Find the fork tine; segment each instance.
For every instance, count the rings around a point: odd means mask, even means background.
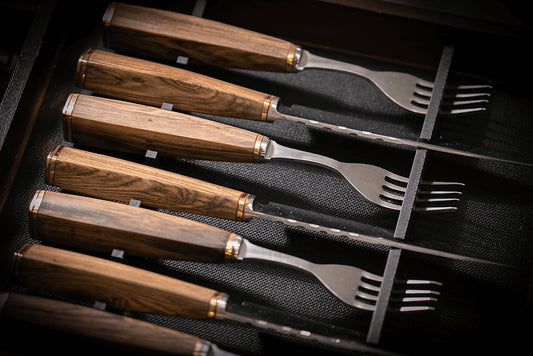
[[[437,302],[440,292],[430,288],[425,289],[408,289],[395,292],[396,293],[401,293],[402,295],[400,298],[396,299],[396,303],[401,305],[394,310],[402,312],[424,311],[435,310],[435,306],[430,304]],[[442,286],[442,283],[436,281],[428,280],[409,279],[403,281],[404,286],[419,285],[425,285],[429,287],[433,286],[438,287]]]
[[[358,291],[356,295],[356,298],[360,300],[362,299],[362,300],[374,302],[377,301],[378,297],[377,295],[366,293],[362,291]]]
[[[375,202],[381,206],[388,208],[392,210],[401,210],[401,204],[395,204],[388,201],[384,200],[380,197],[381,199],[382,200]]]
[[[486,110],[486,108],[482,107],[473,107],[475,108],[471,108],[451,109],[452,110],[449,109],[441,110],[440,113],[446,115],[452,115],[470,113],[477,112]]]
[[[416,86],[419,87],[423,87],[431,89],[433,89],[434,85],[434,83],[418,78],[417,83],[416,81]]]
[[[465,184],[460,182],[455,182],[437,181],[426,181],[424,180],[419,183],[422,185],[452,185],[461,186],[465,186]]]
[[[444,96],[444,99],[447,100],[452,99],[450,100],[457,99],[463,99],[482,98],[486,98],[483,100],[488,101],[487,97],[491,97],[491,93],[458,93],[454,95],[448,95]]]
[[[417,198],[417,202],[427,202],[425,203],[434,202],[445,202],[454,201],[458,201],[461,199],[457,198]]]
[[[486,104],[490,101],[487,99],[475,99],[467,98],[471,100],[453,100],[456,99],[461,99],[459,98],[454,98],[450,100],[445,100],[442,102],[442,106],[447,107],[465,106],[469,105]]]
[[[390,172],[388,172],[386,176],[387,178],[395,180],[400,182],[407,183],[409,179],[410,178],[406,177]]]
[[[426,197],[422,197],[416,196],[416,202],[417,204],[414,209],[416,211],[432,212],[441,211],[441,212],[448,211],[454,211],[458,209],[457,206],[444,206],[440,204],[445,203],[459,202],[461,200],[457,197],[444,197],[436,198]],[[421,205],[417,203],[423,204]]]
[[[400,300],[405,303],[422,302],[434,302],[438,301],[438,298],[434,297],[423,296],[420,296],[416,297],[405,297]]]
[[[432,93],[432,89],[430,89],[420,86],[415,86],[415,89],[413,93],[419,96],[429,99]]]
[[[459,209],[457,207],[449,206],[444,207],[436,206],[430,207],[432,206],[428,206],[426,207],[416,207],[415,206],[414,211],[423,212],[444,212],[455,211]]]
[[[401,194],[405,193],[406,189],[406,187],[403,187],[387,181],[385,181],[382,185],[382,187],[385,187],[393,191],[397,192]],[[402,198],[403,200],[403,195],[399,195],[401,196],[397,196],[397,198]]]
[[[403,201],[404,197],[403,195],[399,195],[391,193],[385,190],[383,190],[380,195],[381,197],[385,197],[392,200]]]
[[[360,290],[363,289],[364,289],[375,292],[379,292],[380,290],[380,286],[373,285],[362,281],[359,283],[360,291],[363,293],[365,293]]]
[[[437,195],[450,194],[460,195],[464,194],[460,191],[455,191],[437,190],[419,190],[419,192],[418,193],[422,195]]]
[[[452,85],[446,86],[446,90],[469,90],[488,89],[493,89],[493,86],[488,84],[476,84],[474,85]]]

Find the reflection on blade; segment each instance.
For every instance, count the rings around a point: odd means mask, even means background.
[[[356,136],[375,140],[379,140],[393,144],[436,151],[444,153],[467,157],[481,159],[490,160],[527,166],[533,166],[533,163],[522,162],[489,156],[461,150],[413,140],[405,139],[374,133],[367,131],[359,130],[325,123],[317,121],[284,114],[276,112],[273,116],[279,115],[277,116],[291,121],[303,123],[312,127],[329,129],[336,132],[356,135]]]
[[[263,213],[253,210],[249,215],[269,220],[279,222],[291,226],[302,227],[308,230],[318,232],[322,232],[333,235],[346,237],[357,241],[402,249],[423,254],[458,260],[470,262],[492,264],[494,265],[507,266],[500,263],[457,254],[406,243],[388,238],[367,235],[354,232],[345,231],[335,228],[330,228],[316,224],[308,223],[293,219]]]
[[[218,300],[222,302],[217,307],[217,318],[231,320],[252,325],[263,329],[272,330],[287,335],[289,335],[346,350],[356,351],[376,355],[398,355],[395,353],[373,347],[362,342],[356,341],[356,339],[362,339],[361,335],[353,331],[301,317],[292,315],[262,306],[247,302],[235,303],[230,303],[226,300]]]

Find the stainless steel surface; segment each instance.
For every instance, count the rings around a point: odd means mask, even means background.
[[[206,354],[205,352],[205,355],[208,356],[236,356],[239,354],[235,354],[224,350],[220,348],[215,344],[211,343],[209,343],[209,348]]]
[[[533,163],[523,162],[495,157],[437,145],[421,141],[416,141],[379,134],[367,131],[350,128],[343,126],[334,125],[318,121],[280,113],[277,108],[279,98],[275,97],[273,100],[268,113],[269,120],[284,119],[294,122],[302,123],[308,126],[323,129],[328,129],[338,133],[349,134],[368,139],[378,140],[397,145],[430,150],[450,154],[478,159],[491,160],[508,163],[529,166],[533,166]]]
[[[225,295],[217,301],[216,314],[216,319],[224,319],[252,325],[259,328],[278,332],[282,334],[295,336],[301,338],[344,349],[375,355],[388,355],[392,356],[398,354],[371,346],[364,343],[349,339],[330,335],[322,334],[314,330],[322,327],[317,322],[302,319],[302,325],[294,325],[294,322],[290,323],[280,323],[279,318],[273,318],[278,320],[275,321],[267,319],[271,311],[263,307],[255,305],[253,308],[247,308],[246,313],[239,312],[241,308],[237,308],[238,312],[228,311],[229,303],[229,296]],[[294,320],[294,315],[290,317]],[[334,329],[330,325],[329,329]]]
[[[375,306],[383,277],[352,266],[336,264],[316,264],[300,258],[258,246],[243,238],[234,258],[238,260],[252,259],[273,262],[289,266],[312,274],[332,293],[338,298],[347,304],[364,310],[373,311]],[[401,311],[410,311],[431,310],[435,308],[423,302],[435,302],[438,292],[430,289],[419,290],[415,289],[408,289],[404,292],[410,297],[402,297],[401,301],[408,304],[405,309],[400,308]],[[408,280],[407,285],[440,285],[440,283],[426,280]]]
[[[246,205],[244,215],[246,219],[256,217],[284,224],[290,226],[300,227],[310,231],[326,233],[332,235],[345,237],[353,240],[371,244],[398,248],[418,253],[469,262],[490,264],[497,265],[503,265],[499,263],[440,250],[406,243],[399,240],[377,236],[372,236],[354,232],[345,231],[340,229],[323,226],[317,224],[304,222],[293,219],[267,214],[253,209],[254,196],[250,196]]]
[[[376,85],[387,97],[400,106],[409,111],[421,114],[425,114],[430,100],[434,83],[406,73],[387,71],[374,71],[354,64],[333,60],[315,55],[304,49],[297,67],[298,71],[310,68],[326,69],[346,72],[364,77]],[[447,109],[447,113],[452,114],[457,114],[485,110],[484,106],[488,101],[490,85],[480,85],[476,86],[457,86],[444,100],[443,106]],[[471,90],[482,90],[479,92],[468,92]],[[467,97],[462,96],[466,90]]]
[[[308,163],[324,167],[340,173],[360,194],[370,201],[381,206],[394,210],[400,210],[406,189],[408,177],[401,176],[377,166],[366,164],[341,162],[325,156],[286,147],[270,140],[263,158],[267,160],[280,159]],[[458,201],[461,192],[456,190],[450,190],[449,186],[463,186],[464,184],[456,182],[445,182],[431,181],[421,183],[422,189],[419,193],[417,201],[428,205],[414,207],[419,211],[449,211],[456,210],[457,206],[441,206],[433,203],[450,203]],[[438,190],[433,190],[434,186],[445,187]]]

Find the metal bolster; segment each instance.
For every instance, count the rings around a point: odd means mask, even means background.
[[[87,64],[92,53],[93,53],[93,49],[87,49],[86,51],[82,53],[78,60],[76,71],[76,83],[78,87],[83,89],[84,87],[84,83],[86,74],[86,70]]]
[[[38,224],[37,226],[38,212],[39,210],[46,191],[42,190],[38,190],[34,195],[29,207],[29,231],[31,232],[32,238],[36,240],[40,240],[38,234]]]
[[[197,341],[195,345],[192,354],[192,356],[208,356],[211,348],[212,343],[208,341],[204,340],[205,341]]]
[[[273,97],[269,106],[267,116],[269,121],[272,121],[278,119],[285,118],[286,116],[278,112],[277,107],[279,101],[279,97]]]
[[[107,8],[102,18],[102,22],[104,26],[104,43],[107,48],[111,48],[111,37],[109,33],[110,31],[111,26],[111,22],[115,13],[117,5],[115,3],[111,3]]]
[[[34,244],[30,243],[26,243],[19,249],[15,252],[12,260],[11,267],[11,277],[12,275],[15,281],[18,277],[21,261],[24,256],[24,255]]]
[[[253,154],[252,159],[255,161],[263,159],[265,157],[267,148],[270,141],[268,137],[261,135],[258,134],[255,141],[253,150]]]
[[[254,197],[250,194],[245,193],[241,193],[241,195],[239,198],[237,206],[236,216],[236,220],[242,221],[247,219],[249,217],[249,213],[253,212],[253,207],[252,209]]]
[[[241,236],[232,233],[228,239],[228,240],[225,247],[224,256],[226,261],[228,261],[235,260],[237,256],[239,253],[241,245],[243,239]]]
[[[46,183],[50,185],[54,185],[53,182],[57,157],[61,151],[64,147],[63,145],[58,145],[47,157],[46,162],[45,173],[45,177]]]
[[[102,22],[105,27],[109,27],[113,17],[116,10],[116,5],[115,3],[111,3],[107,8],[102,18]]]
[[[72,142],[72,136],[71,123],[72,113],[80,94],[70,94],[66,102],[62,111],[63,119],[63,129],[64,135],[66,140]]]
[[[287,57],[286,64],[286,68],[285,68],[287,72],[293,72],[297,71],[297,68],[301,59],[302,52],[302,48],[293,44],[291,44]]]
[[[266,95],[263,101],[263,103],[261,109],[260,117],[260,121],[268,121],[269,119],[269,114],[270,108],[275,97],[275,96],[270,95]]]
[[[214,296],[210,299],[208,309],[207,317],[211,319],[215,318],[216,319],[220,319],[224,318],[224,315],[226,307],[227,301],[229,297],[226,293],[216,292]]]

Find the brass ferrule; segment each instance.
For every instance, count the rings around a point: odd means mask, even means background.
[[[275,97],[275,96],[270,95],[266,95],[263,101],[260,118],[260,121],[268,121],[269,119],[268,115],[269,111],[270,108]]]
[[[232,233],[228,239],[228,240],[225,247],[225,256],[224,256],[226,261],[230,261],[236,259],[237,255],[239,254],[240,248],[242,241],[242,237],[236,234]]]
[[[247,211],[248,212],[252,210],[253,199],[254,197],[250,194],[245,193],[241,193],[241,196],[240,196],[238,201],[236,214],[235,216],[236,220],[241,221],[246,220],[248,217]]]
[[[116,10],[117,4],[113,2],[109,4],[102,18],[102,22],[105,27],[109,27],[112,19]]]
[[[19,273],[19,272],[21,261],[25,254],[34,244],[30,243],[26,243],[19,249],[15,252],[12,260],[11,269],[11,277],[15,280],[16,280]]]
[[[203,340],[205,341],[197,341],[193,349],[192,356],[208,356],[211,348],[211,342],[207,341]]]
[[[286,64],[286,72],[295,72],[297,69],[297,65],[298,67],[301,58],[302,48],[293,44],[290,45],[289,51],[287,55]]]
[[[209,319],[213,319],[218,317],[223,314],[225,310],[226,304],[229,297],[226,293],[218,292],[216,292],[214,296],[210,299],[209,303],[207,316]]]
[[[75,77],[76,85],[83,90],[85,81],[86,71],[87,64],[91,55],[94,51],[93,49],[88,49],[84,52],[83,52],[81,56],[79,57],[76,70],[76,75]]]
[[[104,44],[107,48],[111,48],[112,46],[110,40],[110,36],[109,31],[110,33],[111,22],[116,11],[117,5],[116,3],[110,3],[107,8],[102,18],[102,22],[104,27]]]
[[[253,155],[252,159],[255,161],[258,161],[264,158],[268,144],[271,140],[267,137],[262,135],[257,134],[255,142],[254,144]]]
[[[62,111],[63,119],[63,131],[65,140],[72,142],[72,136],[71,123],[72,113],[76,104],[79,94],[70,94],[65,103],[64,107]]]
[[[31,237],[36,240],[39,240],[38,231],[37,218],[38,220],[38,212],[42,203],[46,191],[42,190],[38,190],[34,195],[29,207],[29,230],[32,236]]]
[[[58,145],[47,157],[46,161],[45,174],[45,183],[49,184],[50,185],[54,185],[53,183],[55,171],[55,166],[57,158],[59,154],[64,147],[63,145]]]

